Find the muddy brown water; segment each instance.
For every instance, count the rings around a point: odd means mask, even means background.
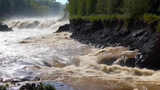
[[[134,68],[123,67],[116,65],[109,66],[99,62],[104,60],[108,60],[107,62],[113,58],[119,59],[124,56],[129,57],[134,57],[138,52],[134,51],[130,51],[128,48],[120,46],[118,47],[107,47],[103,49],[97,48],[83,44],[74,40],[70,38],[71,33],[65,32],[59,33],[55,33],[59,26],[69,23],[68,21],[58,21],[58,19],[54,17],[55,18],[31,18],[11,19],[4,22],[15,30],[12,32],[0,32],[0,75],[1,82],[13,82],[36,81],[41,81],[52,80],[56,82],[62,82],[74,88],[74,90],[160,90],[160,72],[151,70]]]

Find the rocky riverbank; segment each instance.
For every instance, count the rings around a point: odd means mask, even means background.
[[[0,70],[1,72],[0,77],[1,83],[5,85],[7,82],[7,87],[9,84],[9,90],[18,90],[20,89],[31,90],[40,87],[35,87],[34,85],[38,86],[36,82],[40,82],[42,83],[49,80],[49,85],[54,87],[58,90],[69,90],[73,88],[73,90],[147,90],[145,89],[152,90],[159,90],[160,86],[160,72],[152,70],[135,68],[124,67],[117,65],[111,65],[116,64],[126,65],[125,61],[123,59],[127,58],[128,64],[129,66],[134,65],[135,61],[134,57],[140,52],[137,50],[130,50],[126,47],[120,46],[115,47],[107,45],[103,48],[105,45],[101,44],[97,44],[97,47],[103,47],[101,48],[96,48],[91,45],[83,44],[76,40],[72,39],[74,34],[66,32],[56,33],[52,30],[57,30],[59,26],[63,25],[66,22],[59,21],[54,24],[50,25],[48,30],[48,23],[44,22],[46,27],[44,30],[38,26],[35,28],[30,29],[26,28],[20,29],[15,24],[15,20],[11,21],[6,21],[6,23],[9,27],[13,26],[14,32],[0,32],[1,50],[1,64]],[[61,26],[61,30],[68,31],[74,29],[70,29],[70,25],[68,23],[65,27],[65,30]],[[16,21],[20,24],[27,20],[20,19]],[[55,82],[64,82],[61,84],[57,83],[51,84]],[[14,83],[13,88],[17,89],[12,89],[12,82]],[[48,20],[46,19],[39,23],[44,23],[42,22]],[[30,22],[34,22],[36,20],[32,19],[34,20]],[[79,40],[81,42],[86,40]],[[55,84],[59,86],[56,87]],[[87,39],[86,42],[82,42],[87,43]],[[91,43],[96,44],[97,43]]]
[[[117,46],[122,45],[120,46],[130,47],[131,51],[132,50],[138,49],[141,53],[142,54],[138,55],[137,56],[135,59],[135,66],[143,68],[158,69],[160,68],[160,61],[156,59],[159,59],[160,57],[160,53],[159,55],[160,49],[160,34],[156,29],[156,23],[152,24],[147,24],[143,22],[136,22],[129,23],[127,27],[126,26],[124,22],[118,21],[106,22],[108,21],[97,21],[93,22],[85,21],[80,19],[78,20],[70,20],[70,24],[67,24],[63,26],[61,26],[57,32],[61,32],[66,31],[72,32],[72,33],[71,37],[83,43],[88,44],[92,44],[99,47],[113,46]]]
[[[38,81],[40,82],[32,81],[33,82],[29,81],[31,82],[17,82],[8,84],[8,83],[5,85],[0,85],[0,90],[73,90],[73,88],[68,85],[65,84],[60,82],[48,81],[40,81],[42,82]]]

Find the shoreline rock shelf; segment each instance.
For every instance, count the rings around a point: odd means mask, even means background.
[[[160,53],[159,55],[160,49],[160,33],[155,29],[156,27],[156,23],[154,27],[154,25],[150,25],[143,22],[133,22],[128,25],[128,27],[125,27],[125,25],[123,22],[113,21],[106,24],[105,24],[101,21],[90,22],[85,20],[78,19],[76,20],[70,20],[70,24],[67,24],[63,26],[61,26],[57,32],[66,32],[64,31],[70,32],[72,33],[71,38],[75,39],[83,43],[88,44],[92,44],[96,46],[102,47],[113,46],[121,46],[130,47],[131,51],[132,50],[138,49],[141,53],[140,55],[137,55],[137,57],[135,60],[135,65],[136,67],[154,69],[160,69],[160,61],[158,60],[160,57]]]

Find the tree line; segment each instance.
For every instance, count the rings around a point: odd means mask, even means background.
[[[11,14],[22,13],[39,13],[45,11],[46,11],[53,8],[61,6],[59,5],[61,4],[55,1],[57,0],[0,0],[0,16],[11,15]]]
[[[83,16],[100,15],[108,15],[119,14],[123,15],[124,14],[132,16],[136,16],[143,15],[145,13],[147,13],[160,14],[160,0],[69,0],[68,9],[70,13],[70,16],[77,16],[75,15]]]

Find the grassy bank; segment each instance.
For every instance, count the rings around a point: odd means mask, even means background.
[[[129,24],[129,23],[134,22],[144,22],[142,23],[150,25],[154,24],[155,27],[158,32],[160,32],[160,17],[159,15],[146,13],[146,14],[139,16],[134,16],[136,17],[125,14],[125,15],[118,14],[106,15],[100,15],[84,16],[77,15],[73,16],[70,16],[70,20],[82,20],[92,22],[97,22],[99,21],[104,22],[105,25],[106,21],[109,22],[116,22],[114,21],[119,22],[123,22],[127,28]]]
[[[154,26],[156,29],[156,30],[160,31],[160,1],[158,0],[69,0],[69,2],[67,6],[67,8],[70,14],[70,19],[73,20],[81,19],[82,20],[94,22],[97,21],[105,21],[109,22],[118,21],[124,22],[127,27],[129,24],[130,23],[139,22],[137,21],[142,22],[145,24],[152,25],[154,24]]]
[[[136,17],[132,17],[128,15],[113,14],[111,15],[99,15],[85,16],[78,16],[80,15],[70,16],[71,21],[73,19],[80,19],[93,22],[96,21],[117,21],[115,20],[123,21],[130,20],[143,21],[148,24],[151,24],[155,22],[159,22],[160,20],[160,16],[153,14],[146,14]]]

